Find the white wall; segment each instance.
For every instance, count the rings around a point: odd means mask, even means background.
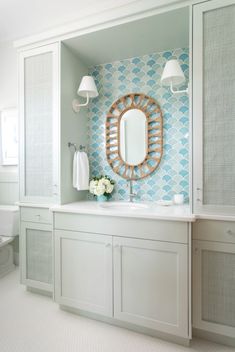
[[[87,191],[79,191],[79,192],[72,187],[72,170],[74,150],[68,148],[68,142],[76,143],[78,145],[87,145],[87,126],[88,128],[87,112],[86,107],[80,110],[79,114],[73,112],[71,103],[74,98],[78,98],[76,92],[82,77],[83,76],[88,74],[88,68],[77,57],[73,52],[64,45],[62,45],[61,50],[61,133],[61,164],[63,167],[61,170],[61,195],[62,203],[66,203],[86,199]]]
[[[16,51],[13,47],[12,42],[0,42],[0,111],[3,109],[13,107],[17,107],[17,55]],[[17,174],[18,168],[14,166],[0,166],[0,204],[12,204],[18,200],[18,178]]]
[[[16,107],[17,103],[17,58],[16,49],[14,49],[11,42],[0,42],[0,110],[4,108],[12,107]]]

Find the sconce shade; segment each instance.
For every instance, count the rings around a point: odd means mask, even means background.
[[[178,85],[184,82],[185,82],[185,77],[183,72],[179,63],[176,59],[168,60],[164,68],[161,79],[161,83],[164,85]]]
[[[86,97],[93,98],[98,96],[98,93],[96,85],[92,76],[83,76],[82,80],[81,81],[80,85],[78,89],[77,94],[82,97]]]

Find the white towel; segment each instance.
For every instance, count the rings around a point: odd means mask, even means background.
[[[74,155],[73,164],[73,187],[77,189],[78,191],[83,190],[88,190],[89,188],[89,163],[88,158],[86,153],[84,152],[77,151]]]

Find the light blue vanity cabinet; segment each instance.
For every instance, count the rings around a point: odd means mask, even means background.
[[[60,305],[106,317],[109,322],[118,322],[122,325],[127,324],[130,328],[139,327],[148,330],[175,336],[188,340],[190,336],[190,299],[189,295],[190,279],[189,265],[190,257],[189,251],[190,243],[189,224],[186,222],[131,218],[82,214],[64,213],[54,211],[55,264],[55,299]]]

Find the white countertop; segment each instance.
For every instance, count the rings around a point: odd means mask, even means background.
[[[160,206],[153,202],[145,203],[141,203],[147,205],[147,208],[139,209],[120,209],[109,207],[111,208],[104,208],[102,203],[94,201],[81,201],[79,202],[70,203],[63,205],[50,206],[50,210],[53,212],[71,213],[82,214],[89,214],[107,216],[127,217],[136,218],[151,219],[166,220],[177,221],[194,222],[196,219],[194,215],[190,211],[189,205],[182,205]],[[108,202],[111,205],[116,203],[114,202]],[[126,201],[121,203],[127,203]]]

